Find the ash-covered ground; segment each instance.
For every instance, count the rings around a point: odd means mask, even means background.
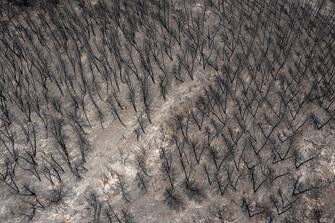
[[[335,33],[334,6],[331,1],[261,0],[80,0],[73,1],[56,0],[7,0],[0,3],[0,222],[72,223],[189,222],[269,222],[335,222],[335,137]]]

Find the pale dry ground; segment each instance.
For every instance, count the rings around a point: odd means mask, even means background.
[[[141,136],[138,142],[133,132],[137,125],[136,117],[130,107],[123,114],[126,126],[124,128],[117,120],[105,121],[103,129],[97,122],[92,128],[88,130],[88,136],[92,149],[89,153],[86,164],[87,172],[84,174],[82,179],[68,186],[68,192],[62,204],[56,207],[52,207],[39,213],[32,222],[69,222],[73,223],[80,222],[89,222],[90,218],[86,216],[87,212],[87,204],[86,200],[87,192],[93,189],[99,194],[111,198],[113,197],[112,202],[116,207],[120,205],[122,198],[120,194],[116,196],[112,192],[115,185],[115,179],[111,178],[107,185],[103,185],[102,180],[102,174],[109,175],[108,171],[112,169],[117,172],[123,174],[130,187],[130,194],[134,193],[131,206],[134,207],[134,214],[136,217],[136,222],[157,222],[157,217],[162,222],[169,222],[172,216],[168,215],[170,211],[162,201],[162,195],[158,193],[155,198],[148,196],[143,196],[138,192],[136,192],[136,186],[133,182],[136,172],[135,167],[132,162],[133,154],[141,147],[149,150],[149,154],[148,167],[152,170],[160,170],[157,168],[160,164],[157,144],[162,143],[162,127],[170,117],[172,115],[171,111],[185,107],[191,106],[191,101],[199,95],[204,87],[210,82],[215,73],[205,72],[203,70],[194,74],[194,80],[187,81],[173,88],[165,101],[159,96],[159,92],[154,92],[153,94],[157,102],[153,108],[152,117],[152,124],[149,124],[145,130],[146,134]],[[120,156],[120,152],[125,154],[124,160]],[[161,211],[157,211],[157,206],[161,206]],[[155,213],[150,212],[150,208],[155,209]],[[151,197],[150,201],[144,201]],[[152,175],[156,175],[153,171]],[[157,202],[153,204],[153,200]]]

